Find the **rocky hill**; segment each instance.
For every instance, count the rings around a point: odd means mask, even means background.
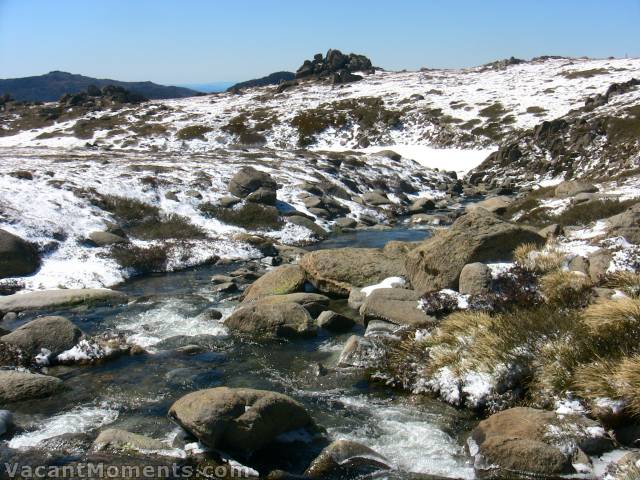
[[[280,84],[282,82],[293,80],[295,76],[294,72],[283,71],[275,72],[266,76],[250,80],[237,83],[227,89],[229,91],[238,91],[241,89],[248,88],[261,87]]]
[[[43,75],[9,79],[0,79],[0,94],[8,94],[15,99],[21,101],[42,101],[47,102],[56,101],[66,94],[74,94],[85,90],[91,85],[101,88],[108,85],[120,86],[150,99],[162,99],[192,97],[200,92],[186,88],[160,85],[149,81],[143,82],[128,82],[109,79],[100,79],[59,71],[53,71]]]

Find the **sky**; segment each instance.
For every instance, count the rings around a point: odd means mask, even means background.
[[[391,70],[474,66],[512,56],[525,59],[544,54],[599,57],[640,57],[640,0],[321,0],[87,0],[0,0],[0,78],[22,77],[60,70],[96,77],[131,81],[150,80],[165,84],[190,84],[220,81],[240,81],[282,70],[295,71],[304,60],[332,48],[368,55],[375,65]]]

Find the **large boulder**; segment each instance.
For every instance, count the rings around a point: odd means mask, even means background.
[[[296,303],[280,303],[272,304],[256,303],[236,309],[225,321],[225,325],[232,330],[241,333],[259,336],[285,337],[313,336],[316,332],[316,327],[307,310],[302,306]]]
[[[467,211],[472,211],[481,208],[486,210],[492,213],[499,214],[504,213],[509,206],[513,201],[513,199],[509,197],[505,196],[495,196],[476,203],[471,204],[467,207]]]
[[[341,248],[314,251],[307,254],[300,259],[300,266],[307,272],[309,281],[319,290],[327,293],[347,297],[353,287],[363,287],[369,285],[376,284],[389,277],[405,276],[404,255],[390,254],[374,248]]]
[[[587,454],[599,455],[613,448],[614,443],[602,427],[596,422],[578,415],[559,415],[554,412],[522,407],[517,407],[497,413],[482,421],[473,431],[468,442],[471,455],[474,457],[474,465],[479,475],[490,472],[493,478],[512,478],[513,472],[520,472],[533,476],[537,475],[545,478],[558,475],[575,473],[572,463],[574,459],[585,459]]]
[[[24,325],[12,332],[0,338],[2,342],[16,346],[31,357],[38,354],[43,350],[47,350],[53,355],[57,355],[74,347],[78,342],[82,335],[82,331],[66,318],[58,316],[44,316],[36,319]]]
[[[384,320],[397,325],[405,325],[415,327],[431,325],[435,322],[435,319],[427,315],[423,310],[418,308],[418,302],[421,296],[417,291],[398,288],[382,288],[375,290],[368,295],[360,308],[360,313],[366,324],[372,320]]]
[[[421,291],[432,291],[448,288],[457,289],[460,274],[464,266],[469,263],[511,260],[514,249],[524,243],[533,243],[540,246],[544,244],[545,239],[532,229],[502,220],[482,209],[478,209],[457,219],[449,229],[440,231],[407,254],[406,271],[413,287]]]
[[[310,293],[301,292],[282,295],[274,295],[261,298],[254,303],[261,305],[272,305],[284,303],[295,303],[301,305],[308,311],[311,316],[315,318],[329,306],[330,300],[327,296],[315,293]],[[249,305],[250,302],[244,302],[242,306]]]
[[[244,166],[231,178],[229,185],[229,192],[233,195],[240,198],[244,198],[261,188],[273,191],[277,190],[277,185],[275,181],[268,173],[260,171],[250,166]]]
[[[112,305],[126,303],[129,297],[124,293],[107,289],[61,289],[59,290],[53,290],[37,291],[21,294],[16,294],[3,297],[0,298],[0,313],[30,311],[34,310],[53,309],[83,305],[107,304]]]
[[[51,396],[59,391],[63,388],[63,382],[58,378],[44,375],[15,371],[4,371],[0,370],[0,404],[40,398]]]
[[[4,278],[29,275],[35,272],[40,267],[40,256],[35,246],[19,237],[4,230],[0,229],[0,278]]]
[[[336,440],[324,449],[308,468],[305,473],[308,477],[325,479],[330,478],[359,478],[377,471],[391,469],[391,463],[386,459],[370,448],[356,442],[345,440]]]
[[[607,235],[610,236],[623,236],[629,243],[640,244],[640,203],[637,203],[622,213],[614,216],[607,219],[608,228]]]
[[[592,184],[580,181],[577,181],[564,181],[557,185],[555,191],[556,197],[565,198],[569,197],[573,197],[581,193],[594,193],[598,192],[598,188]]]
[[[267,296],[288,294],[302,291],[306,280],[306,272],[299,265],[283,265],[272,270],[267,273],[254,282],[246,291],[244,295],[244,301],[256,300]]]
[[[228,452],[248,454],[266,447],[280,435],[287,432],[313,426],[313,421],[303,406],[288,396],[279,393],[252,389],[219,387],[191,393],[181,398],[172,405],[169,412],[169,417],[197,438],[208,447]]]

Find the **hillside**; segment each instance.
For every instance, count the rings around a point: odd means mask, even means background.
[[[287,71],[282,71],[278,72],[275,72],[266,76],[237,83],[227,89],[229,91],[236,91],[245,88],[262,87],[272,85],[277,85],[283,81],[289,81],[295,79],[295,74]]]
[[[280,93],[274,86],[244,89],[240,94],[226,93],[182,99],[154,101],[113,111],[66,113],[56,121],[23,122],[30,115],[40,115],[37,111],[8,110],[4,117],[0,146],[48,146],[83,147],[88,143],[97,148],[205,152],[232,146],[264,146],[277,149],[305,148],[339,150],[392,147],[414,159],[421,160],[435,149],[482,149],[488,153],[547,122],[581,111],[580,118],[614,117],[637,104],[640,90],[633,86],[607,103],[597,102],[584,111],[586,99],[606,93],[611,86],[640,77],[640,59],[595,60],[544,57],[521,63],[499,62],[486,66],[457,70],[425,70],[417,72],[376,72],[348,85],[336,85],[317,79],[302,79]],[[636,135],[621,135],[622,151],[638,154]],[[555,167],[532,173],[551,178],[565,171]],[[575,171],[585,175],[591,167],[584,165]],[[482,158],[458,171],[465,171],[481,162]]]
[[[89,85],[94,85],[101,88],[107,85],[114,85],[123,87],[133,92],[138,93],[149,99],[162,99],[192,97],[200,92],[186,88],[160,85],[149,81],[143,82],[128,82],[109,79],[100,79],[58,71],[53,71],[43,75],[9,79],[0,79],[0,94],[8,93],[15,99],[21,101],[42,101],[47,102],[56,101],[65,94],[72,94],[86,90]]]

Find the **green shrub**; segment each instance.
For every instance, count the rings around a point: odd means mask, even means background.
[[[280,229],[284,225],[276,208],[269,206],[264,206],[254,203],[247,202],[239,208],[226,208],[206,202],[200,205],[200,210],[205,217],[214,218],[224,223],[244,228],[250,230],[275,230]]]
[[[104,195],[92,201],[99,207],[111,213],[119,222],[130,223],[134,223],[148,217],[158,218],[160,212],[158,207],[148,204],[136,199],[111,195]]]
[[[561,75],[568,79],[575,79],[590,78],[599,75],[607,74],[610,72],[604,68],[593,68],[595,69],[581,70],[576,70],[567,72],[563,72]]]
[[[507,113],[506,109],[504,107],[501,102],[495,102],[495,103],[480,110],[478,115],[494,121],[498,119]]]
[[[607,136],[608,140],[612,143],[617,143],[627,141],[637,141],[640,137],[640,106],[636,105],[625,110],[623,115],[619,115],[615,117],[611,117],[608,121],[606,128]]]
[[[176,135],[178,139],[183,140],[189,140],[196,139],[205,140],[205,134],[213,130],[211,127],[199,125],[193,125],[182,128],[178,131]]]

